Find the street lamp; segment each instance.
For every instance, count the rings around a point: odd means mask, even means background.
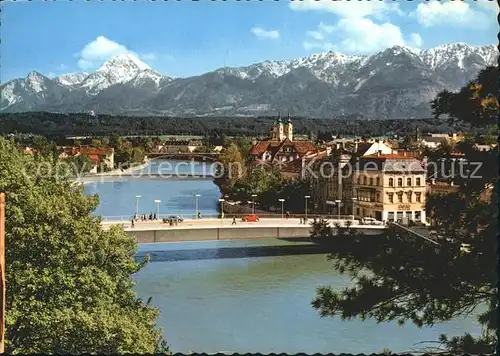
[[[225,200],[226,199],[221,199],[223,198],[219,199],[219,201],[221,204],[221,225],[223,220],[224,214],[223,204]]]
[[[352,199],[352,206],[353,212],[352,210],[353,216],[354,219],[356,217],[355,214],[356,216],[355,211],[355,203],[357,200],[357,198],[355,197],[350,198]]]
[[[160,217],[160,213],[159,206],[161,202],[161,200],[154,200],[155,204],[156,202],[157,208],[157,218],[159,221]]]
[[[135,196],[136,200],[136,217],[139,213],[139,199],[143,197],[141,195],[137,195]]]
[[[338,220],[340,220],[340,208],[341,200],[335,200],[336,205],[337,203],[338,215]]]
[[[199,210],[198,199],[200,196],[200,194],[196,194],[194,195],[195,199],[196,215],[196,219],[200,218],[199,217]]]
[[[307,221],[308,205],[308,199],[312,197],[308,195],[307,195],[303,198],[305,198],[305,218]]]
[[[255,214],[255,197],[257,197],[257,195],[255,194],[250,195],[252,196],[252,212],[254,216]]]
[[[281,199],[283,198],[277,200],[281,202],[281,217],[283,220],[284,216],[284,203],[285,199]]]

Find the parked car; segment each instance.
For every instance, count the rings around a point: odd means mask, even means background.
[[[242,219],[242,221],[249,222],[255,222],[259,221],[259,217],[258,216],[254,214],[249,214],[251,215],[244,216]]]
[[[361,220],[361,224],[366,225],[383,225],[383,222],[370,217],[363,217]]]
[[[172,220],[171,221],[177,222],[179,223],[184,221],[183,217],[177,216],[172,215],[171,217],[170,215],[167,219],[168,221]]]

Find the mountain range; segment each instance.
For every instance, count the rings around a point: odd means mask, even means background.
[[[393,46],[372,55],[348,55],[331,51],[287,61],[265,61],[245,67],[231,68],[225,67],[197,76],[182,78],[168,77],[157,72],[130,53],[111,58],[93,73],[73,73],[51,78],[35,71],[31,72],[24,78],[14,79],[0,86],[0,112],[48,111],[53,112],[92,112],[101,114],[186,116],[250,116],[273,115],[279,111],[288,112],[295,116],[332,118],[349,117],[372,119],[426,117],[430,115],[430,102],[442,89],[457,90],[475,77],[479,71],[489,65],[495,65],[498,54],[495,45],[473,46],[463,43],[454,43],[423,50],[402,46]]]

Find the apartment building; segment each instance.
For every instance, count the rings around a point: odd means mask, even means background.
[[[312,202],[318,207],[318,211],[328,213],[332,211],[332,206],[329,202],[341,200],[341,210],[342,214],[349,215],[353,215],[352,202],[352,171],[355,161],[353,158],[358,157],[369,156],[375,154],[389,154],[394,151],[386,144],[380,141],[368,142],[353,142],[346,148],[337,149],[340,153],[336,164],[331,164],[331,160],[327,157],[322,161],[318,161],[314,168],[317,176],[312,181]]]
[[[379,154],[363,156],[359,158],[352,176],[352,199],[353,213],[357,218],[370,217],[383,221],[400,221],[405,219],[422,222],[426,219],[425,211],[426,191],[426,171],[421,161],[412,156],[401,153],[385,154]]]

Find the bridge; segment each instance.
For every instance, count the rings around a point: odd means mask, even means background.
[[[117,177],[140,179],[192,179],[209,180],[213,180],[214,176],[212,174],[208,174],[184,173],[155,173],[138,171],[134,173],[125,173],[119,172],[98,176],[97,175],[93,176],[83,177],[77,180],[82,182],[91,181],[106,180],[107,177],[113,179]]]
[[[219,153],[209,152],[211,153],[201,153],[194,152],[190,153],[148,153],[147,156],[150,159],[160,159],[181,160],[185,160],[206,161],[217,162],[220,155]]]
[[[173,226],[159,221],[137,221],[134,227],[131,227],[131,221],[119,220],[104,220],[102,224],[104,229],[108,229],[112,225],[118,224],[123,226],[125,231],[136,238],[138,243],[170,242],[249,239],[278,238],[309,238],[311,230],[310,224],[301,224],[299,219],[290,219],[268,218],[255,222],[243,222],[239,219],[234,226],[231,218],[218,219],[214,218],[206,218],[202,219],[188,219]],[[371,225],[359,225],[356,220],[330,220],[333,226],[337,222],[343,225],[346,221],[351,221],[352,225],[350,227],[361,232],[365,235],[375,235],[380,233],[388,227],[384,225],[379,226]]]

